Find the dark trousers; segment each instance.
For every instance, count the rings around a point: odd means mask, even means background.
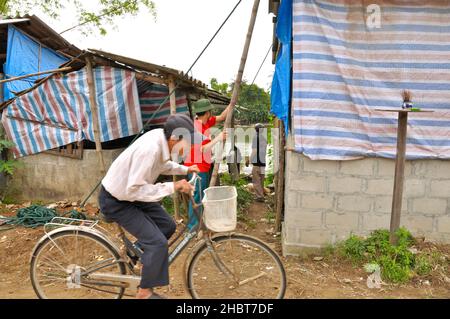
[[[172,236],[176,229],[176,224],[172,218],[159,203],[134,202],[120,201],[107,192],[102,185],[99,196],[99,202],[101,211],[107,220],[116,222],[137,239],[144,253],[141,261],[143,265],[141,276],[140,288],[152,288],[161,286],[165,286],[169,284],[168,257],[168,239]]]

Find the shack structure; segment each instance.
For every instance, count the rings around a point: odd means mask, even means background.
[[[78,50],[65,42],[66,48],[71,48],[73,56],[66,54],[62,60],[43,69],[40,65],[36,69],[8,74],[8,78],[48,70],[52,73],[26,82],[22,90],[5,96],[5,100],[1,105],[3,126],[8,137],[16,146],[13,150],[14,156],[24,163],[23,167],[16,173],[9,187],[12,196],[17,199],[50,200],[78,200],[84,198],[102,177],[111,163],[143,128],[144,124],[150,120],[148,129],[162,126],[170,114],[183,113],[191,115],[191,103],[201,98],[208,97],[215,105],[228,105],[229,98],[208,88],[205,84],[177,70],[102,51],[91,49],[84,51]],[[21,33],[21,40],[31,48],[30,52],[22,52],[22,64],[34,64],[33,49],[44,47],[39,38],[29,37],[20,30],[14,30]],[[50,53],[57,54],[62,50],[54,46],[48,49]],[[54,37],[54,32],[46,25],[47,38]],[[161,106],[162,103],[173,89],[175,93]],[[90,198],[90,203],[96,203],[96,195]],[[10,42],[16,40],[8,38],[8,47],[13,46]],[[4,85],[9,86],[17,81],[11,81]],[[40,52],[38,62],[43,60]],[[7,61],[10,53],[6,52]]]

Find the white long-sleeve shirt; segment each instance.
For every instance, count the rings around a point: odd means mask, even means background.
[[[188,167],[179,164],[170,160],[170,153],[163,129],[156,129],[146,133],[138,139],[120,155],[112,164],[102,182],[102,184],[107,191],[116,198],[123,201],[129,201],[156,202],[169,195],[175,192],[173,182],[161,183],[154,184],[160,175],[186,175],[188,171]]]

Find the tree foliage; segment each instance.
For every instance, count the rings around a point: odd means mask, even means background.
[[[84,33],[94,30],[95,28],[99,30],[101,34],[106,34],[105,25],[114,25],[114,19],[118,17],[130,14],[135,15],[143,8],[147,9],[156,18],[156,10],[154,2],[150,0],[96,0],[94,5],[85,3],[88,1],[74,0],[0,0],[0,13],[9,16],[21,16],[32,13],[37,9],[54,19],[58,19],[62,11],[66,9],[75,10],[74,14],[78,19],[79,25],[86,26],[83,30]]]
[[[255,84],[249,84],[245,81],[241,84],[241,88],[235,112],[235,119],[241,124],[254,124],[259,122],[264,123],[269,122],[271,118],[270,111],[270,93]],[[234,85],[234,83],[229,84],[227,83],[218,83],[217,79],[213,78],[210,82],[211,88],[223,94],[225,94],[231,97]]]

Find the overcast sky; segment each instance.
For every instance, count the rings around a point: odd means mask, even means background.
[[[117,29],[108,28],[108,33],[105,37],[97,33],[86,37],[78,31],[72,31],[62,34],[67,40],[82,49],[94,48],[135,58],[181,70],[186,71],[237,2],[237,0],[155,0],[157,15],[156,22],[151,14],[143,10],[138,16],[132,17],[118,18],[116,22]],[[241,4],[198,63],[193,70],[192,76],[208,84],[211,77],[216,77],[219,82],[232,82],[235,78],[239,65],[254,0],[242,0]],[[257,19],[244,77],[251,83],[272,42],[272,14],[268,14],[268,1],[261,0]],[[271,63],[271,53],[267,59],[255,83],[266,89],[270,88],[274,67]],[[60,20],[52,21],[43,17],[56,31],[60,32],[77,23],[76,18],[70,14],[70,10],[65,10]]]

